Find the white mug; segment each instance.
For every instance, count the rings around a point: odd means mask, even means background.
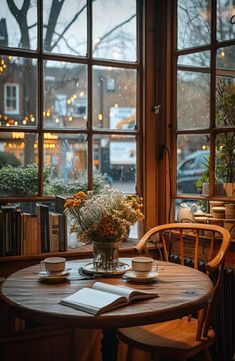
[[[149,257],[139,256],[140,257],[136,257],[132,258],[131,263],[132,261],[132,271],[136,273],[135,274],[141,277],[145,277],[149,274],[148,273],[152,271],[153,272],[157,271],[158,267],[158,265],[156,261]]]
[[[40,267],[42,271],[45,271],[50,273],[63,272],[65,269],[65,265],[66,259],[62,257],[49,257],[40,262]]]

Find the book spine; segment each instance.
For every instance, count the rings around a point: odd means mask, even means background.
[[[67,216],[63,214],[60,214],[59,217],[59,251],[63,252],[67,250]]]
[[[50,238],[50,251],[53,252],[58,252],[59,250],[59,216],[60,215],[49,212],[49,220]]]
[[[68,197],[66,196],[56,195],[55,200],[55,211],[59,213],[62,213],[63,215],[64,209],[64,205]]]
[[[11,238],[12,250],[12,254],[13,256],[17,255],[17,228],[16,230],[17,224],[17,212],[16,210],[12,212],[11,217]]]
[[[16,215],[16,255],[21,255],[21,211],[17,210]]]
[[[37,252],[39,255],[42,251],[42,241],[41,224],[41,209],[40,204],[36,204],[36,209],[37,225]]]
[[[42,228],[43,240],[43,248],[44,252],[50,252],[50,243],[49,226],[49,208],[46,206],[45,206],[41,209],[43,209],[42,216],[42,224],[43,230]]]
[[[50,243],[49,224],[49,207],[45,205],[41,204],[37,204],[36,208],[36,212],[38,221],[38,239],[37,244],[38,242],[38,253],[50,252]]]
[[[27,255],[27,215],[28,214],[24,213],[22,215],[22,255]]]
[[[16,212],[16,206],[2,205],[0,206],[1,218],[1,238],[2,236],[1,243],[1,254],[4,256],[9,256],[13,255],[13,232],[12,228],[14,219],[13,217],[13,213]]]
[[[37,216],[33,214],[30,216],[30,220],[31,224],[29,238],[30,238],[31,250],[31,254],[34,255],[38,254],[38,236],[37,225],[38,227]]]
[[[12,249],[11,240],[11,227],[10,229],[11,221],[11,214],[9,210],[8,209],[5,213],[5,222],[4,226],[6,231],[5,232],[5,254],[6,256],[10,256],[11,254],[11,247]]]
[[[5,239],[4,235],[3,220],[3,214],[1,210],[0,211],[0,256],[5,256],[5,244],[4,239]]]

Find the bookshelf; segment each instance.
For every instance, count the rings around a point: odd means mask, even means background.
[[[67,217],[62,206],[57,204],[57,196],[55,202],[32,202],[28,204],[22,203],[16,203],[0,205],[0,257],[28,256],[41,255],[39,254],[48,253],[65,252],[68,248],[68,232],[67,228],[68,222]]]

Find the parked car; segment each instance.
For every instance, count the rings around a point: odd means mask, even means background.
[[[186,193],[193,194],[198,193],[197,181],[201,178],[202,174],[206,171],[206,165],[208,162],[209,154],[210,154],[209,150],[200,150],[195,152],[194,152],[184,158],[179,164],[177,172],[177,187],[179,193]]]

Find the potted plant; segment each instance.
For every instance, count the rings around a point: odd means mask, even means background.
[[[233,197],[235,193],[235,132],[224,132],[217,135],[216,142],[216,161],[215,168],[217,177],[224,186],[224,194],[219,195],[225,195]],[[231,128],[235,126],[235,84],[230,80],[220,78],[217,83],[217,101],[216,118],[218,126],[225,127],[231,127]]]
[[[197,181],[197,187],[200,189],[203,196],[209,196],[210,194],[210,158],[205,157],[203,163],[202,161],[204,168],[205,166],[205,170],[202,175]],[[216,176],[215,183],[215,189],[216,193],[220,192],[221,187],[221,183],[219,179]]]

